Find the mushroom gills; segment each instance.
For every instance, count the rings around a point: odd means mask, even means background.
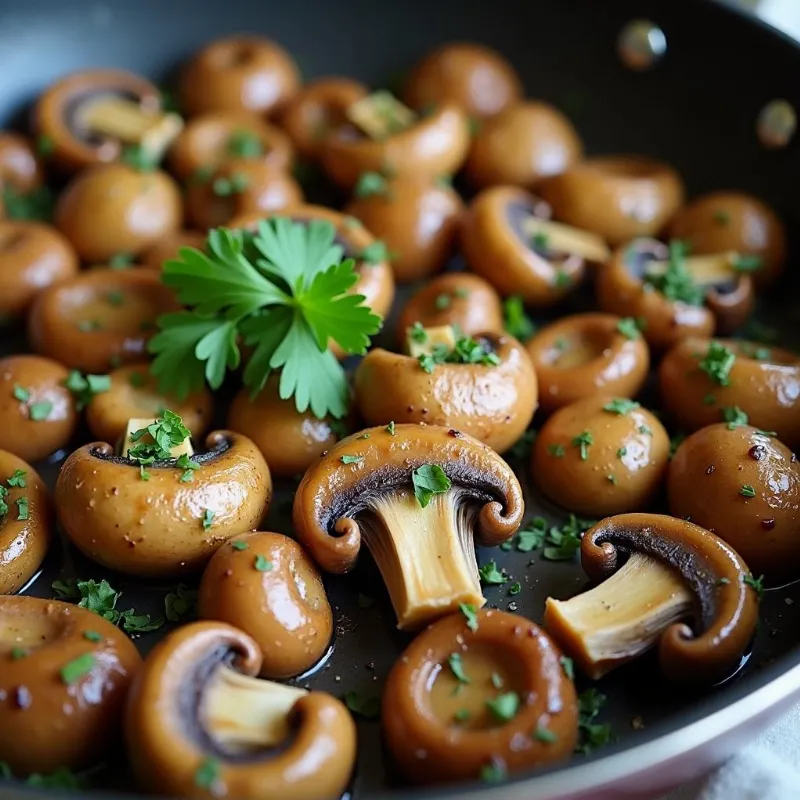
[[[717,286],[728,283],[732,284],[738,281],[744,273],[736,269],[735,265],[740,257],[739,253],[734,251],[727,252],[692,256],[688,256],[683,259],[683,264],[691,275],[695,283],[703,287]],[[647,277],[654,277],[662,275],[666,272],[670,265],[670,261],[651,260],[646,263],[645,272]]]
[[[598,679],[619,665],[637,657],[656,644],[662,633],[671,625],[689,616],[693,608],[693,595],[678,573],[650,556],[634,552],[618,571],[594,588],[566,601],[546,598],[545,627],[591,679]]]
[[[460,604],[465,603],[481,607],[486,603],[481,591],[472,533],[475,511],[471,504],[462,501],[463,494],[454,488],[444,494],[434,495],[426,507],[421,506],[412,491],[404,490],[371,502],[369,511],[359,519],[364,540],[385,581],[401,630],[415,630],[442,616],[458,610]]]
[[[153,440],[149,433],[134,441],[132,437],[138,431],[145,429],[149,426],[158,422],[158,418],[133,418],[128,420],[125,436],[120,451],[121,456],[126,457],[128,452],[139,443],[143,443],[152,444]],[[182,443],[171,448],[171,457],[176,459],[183,455],[191,457],[194,453],[190,438],[187,437]]]
[[[217,744],[227,752],[236,753],[245,753],[279,745],[287,739],[290,733],[291,710],[297,701],[308,694],[306,690],[248,676],[221,665],[215,672],[208,687],[203,694],[201,716],[203,727]]]
[[[387,91],[381,89],[359,100],[348,107],[346,114],[349,121],[373,140],[382,140],[407,129],[415,123],[417,118],[415,113]]]
[[[611,252],[602,237],[588,231],[582,230],[571,226],[530,215],[523,221],[522,228],[532,243],[541,240],[543,249],[549,252],[571,254],[578,255],[591,262],[604,263],[610,258]]]
[[[455,349],[457,341],[454,329],[449,325],[424,328],[415,327],[408,329],[406,343],[408,354],[415,359],[426,355],[430,356],[439,351],[449,353]]]

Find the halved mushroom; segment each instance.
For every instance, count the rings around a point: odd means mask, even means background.
[[[148,657],[131,690],[125,720],[126,742],[130,763],[141,786],[154,793],[183,797],[203,795],[243,798],[290,797],[299,800],[338,799],[350,778],[356,755],[356,728],[345,705],[330,695],[257,679],[263,657],[254,639],[234,627],[218,622],[196,622],[178,629],[160,642]]]
[[[50,773],[59,768],[76,769],[94,764],[118,742],[125,698],[134,676],[141,666],[141,658],[131,640],[118,628],[97,614],[71,604],[27,596],[0,596],[0,753],[14,774]]]
[[[513,536],[522,521],[524,506],[520,484],[510,467],[493,450],[457,430],[434,425],[394,424],[368,429],[342,440],[307,471],[294,496],[293,522],[297,537],[326,572],[345,573],[355,565],[363,538],[383,576],[401,629],[415,629],[458,608],[461,603],[483,604],[472,536],[486,546],[496,546]]]
[[[669,679],[684,683],[704,683],[722,680],[735,672],[752,641],[758,618],[758,597],[751,574],[740,556],[727,544],[707,530],[685,520],[654,514],[624,514],[604,519],[584,534],[581,546],[581,564],[592,581],[603,581],[591,590],[566,601],[547,598],[544,623],[549,633],[590,677],[597,679],[612,669],[636,657],[657,644],[661,669]]]
[[[477,612],[469,625],[463,614],[454,614],[436,622],[412,642],[392,668],[385,687],[382,705],[382,724],[389,748],[406,777],[418,784],[473,779],[491,764],[515,772],[560,761],[571,756],[578,737],[578,706],[574,685],[564,672],[560,650],[543,630],[524,617],[495,610]]]
[[[464,255],[473,271],[485,278],[504,296],[518,294],[528,303],[539,306],[552,305],[574,288],[581,280],[587,263],[603,263],[610,254],[604,242],[594,234],[550,221],[550,206],[523,190],[511,187],[494,187],[482,191],[473,201],[468,209],[462,229],[461,242]]]
[[[140,76],[121,70],[100,69],[72,73],[54,83],[40,96],[34,111],[33,125],[37,134],[52,145],[52,156],[61,167],[74,171],[90,166],[119,160],[127,147],[139,149],[149,160],[156,162],[182,129],[183,123],[179,115],[163,110],[161,94],[156,86]]]

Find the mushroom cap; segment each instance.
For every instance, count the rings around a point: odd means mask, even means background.
[[[69,280],[52,286],[38,295],[28,317],[28,338],[33,349],[70,367],[94,374],[106,373],[116,362],[140,361],[145,356],[147,342],[157,330],[156,320],[162,314],[177,310],[179,306],[171,289],[160,282],[158,274],[150,270],[95,269],[84,272]]]
[[[0,134],[0,184],[11,187],[18,192],[26,193],[40,185],[44,178],[44,170],[31,141],[23,135],[3,130]]]
[[[800,357],[788,351],[743,340],[712,339],[686,339],[673,347],[663,359],[659,368],[660,392],[665,408],[683,430],[690,432],[721,421],[724,408],[738,407],[748,416],[750,424],[763,430],[775,431],[778,438],[790,447],[798,447],[800,443]],[[728,375],[728,385],[721,386],[697,366],[706,355],[712,341],[716,341],[736,356]]]
[[[4,484],[18,471],[24,472],[25,487],[8,486],[8,494],[2,498],[10,511],[0,518],[0,595],[13,594],[24,588],[39,569],[47,553],[52,534],[53,516],[52,502],[46,487],[38,473],[26,462],[9,452],[0,450],[0,481]],[[17,503],[23,497],[27,502],[27,513],[21,515]]]
[[[511,773],[567,758],[572,754],[578,735],[578,709],[574,685],[562,668],[560,650],[547,633],[522,616],[495,610],[484,610],[477,613],[477,630],[470,630],[463,614],[453,614],[432,624],[408,646],[389,674],[382,701],[382,725],[389,749],[406,777],[419,784],[477,778],[482,767],[493,761],[501,761]],[[507,672],[509,684],[502,689],[515,691],[521,701],[519,711],[509,721],[471,727],[443,717],[436,703],[436,684],[445,678],[449,658],[454,652],[465,659],[473,652]],[[538,729],[546,729],[554,735],[553,741],[543,742],[534,735]],[[475,674],[472,682],[477,683],[481,678],[491,687],[489,675]],[[449,703],[440,703],[450,709],[452,692],[447,686]]]
[[[327,572],[344,573],[354,566],[361,544],[361,534],[357,516],[368,508],[370,500],[382,494],[411,487],[411,471],[430,462],[439,465],[455,486],[469,491],[481,508],[474,521],[475,536],[486,546],[496,546],[514,535],[522,521],[525,506],[520,485],[509,465],[494,451],[474,438],[453,428],[418,424],[395,424],[393,433],[386,427],[369,428],[340,441],[307,470],[295,494],[293,510],[293,525],[298,539],[309,551],[319,565]],[[359,462],[344,464],[342,457],[357,457]]]
[[[482,121],[473,139],[465,166],[465,174],[470,183],[481,189],[490,186],[518,186],[533,190],[544,180],[569,168],[583,156],[583,145],[578,133],[567,117],[552,105],[537,101],[523,101],[510,106],[491,118]]]
[[[64,384],[70,372],[60,363],[51,359],[33,355],[14,355],[0,359],[0,449],[8,451],[28,462],[40,461],[68,444],[76,428],[78,417],[72,395]],[[31,414],[34,407],[38,413],[42,409],[47,413],[39,419],[39,413]],[[18,397],[28,397],[22,401]]]
[[[678,173],[667,164],[648,157],[637,155],[620,155],[589,158],[575,164],[565,171],[543,182],[540,188],[541,196],[552,206],[554,217],[566,223],[601,235],[612,246],[618,246],[638,236],[651,236],[657,234],[673,217],[684,202],[684,185]]]
[[[523,346],[514,338],[505,334],[486,332],[478,339],[485,339],[491,344],[500,361],[496,367],[477,364],[439,364],[429,373],[422,369],[418,359],[377,348],[370,351],[359,364],[354,377],[355,403],[362,417],[370,425],[386,424],[391,421],[446,426],[456,428],[478,439],[499,452],[503,452],[516,442],[529,425],[537,405],[537,381],[533,367]]]
[[[257,532],[236,536],[218,549],[206,567],[199,587],[198,614],[200,618],[225,622],[243,631],[255,640],[263,656],[259,675],[268,678],[286,678],[301,674],[315,665],[327,652],[333,631],[333,616],[320,575],[306,553],[295,541],[279,533]]]
[[[61,525],[72,542],[89,557],[101,564],[128,574],[150,577],[187,573],[202,567],[219,546],[234,535],[258,528],[268,509],[272,493],[272,482],[268,468],[256,446],[246,437],[227,431],[214,431],[206,439],[207,452],[195,455],[193,460],[201,465],[189,482],[181,482],[182,471],[173,461],[159,462],[146,467],[150,479],[142,480],[138,463],[115,456],[111,445],[99,442],[86,445],[73,452],[62,466],[55,488],[56,507]],[[209,527],[203,523],[206,511],[214,513]]]
[[[182,197],[177,183],[162,170],[140,172],[124,164],[114,163],[95,166],[82,171],[72,179],[58,198],[54,217],[56,225],[71,243],[83,261],[93,264],[104,264],[115,255],[123,253],[136,256],[166,235],[180,228],[182,220]]]
[[[131,640],[115,626],[98,615],[77,606],[57,601],[26,596],[0,596],[0,696],[5,700],[0,705],[0,752],[13,773],[22,776],[32,773],[49,773],[59,768],[75,769],[85,767],[99,760],[117,742],[125,698],[132,680],[141,665],[141,658]],[[78,659],[88,660],[87,670],[83,675],[62,677],[62,671]],[[16,658],[15,647],[26,655]]]
[[[130,693],[125,718],[126,742],[130,764],[141,785],[152,792],[181,797],[197,795],[196,772],[210,756],[220,765],[216,785],[222,795],[232,797],[289,797],[299,800],[317,800],[322,797],[338,797],[349,781],[356,754],[356,727],[348,711],[338,699],[318,691],[298,699],[291,711],[293,736],[281,749],[254,752],[253,757],[229,756],[203,729],[201,701],[203,682],[212,676],[214,669],[232,660],[232,667],[247,676],[258,675],[262,656],[255,641],[242,631],[220,622],[195,622],[172,632],[151,651]]]
[[[301,82],[299,69],[290,54],[273,40],[253,35],[221,37],[198,50],[183,68],[179,78],[179,94],[182,107],[188,116],[217,111],[224,112],[247,112],[270,115],[277,113],[299,89]]]
[[[421,118],[411,127],[384,140],[378,141],[355,134],[352,126],[347,125],[335,130],[325,139],[321,155],[323,168],[335,183],[345,189],[352,189],[363,172],[381,172],[389,166],[395,175],[418,175],[432,178],[457,173],[467,155],[470,137],[466,115],[457,105],[445,104],[435,109],[429,116]]]
[[[800,573],[800,464],[786,445],[750,426],[731,427],[724,422],[703,428],[686,439],[678,448],[670,464],[668,476],[669,511],[676,517],[688,518],[712,532],[735,548],[755,574],[765,574],[771,580],[795,579]],[[752,487],[755,493],[751,498],[742,494],[744,486]]]
[[[585,266],[584,259],[570,254],[556,266],[529,246],[528,238],[522,228],[522,223],[527,215],[549,218],[551,209],[536,197],[519,188],[498,186],[485,189],[478,194],[468,208],[461,229],[461,245],[463,253],[471,269],[491,283],[502,296],[518,294],[529,304],[537,306],[552,305],[566,295],[582,278]],[[559,274],[565,276],[563,281],[556,280]]]
[[[181,229],[167,234],[142,253],[139,259],[143,267],[151,268],[160,272],[165,262],[178,258],[180,248],[187,247],[204,250],[207,236],[199,231]]]
[[[595,518],[646,507],[660,488],[667,472],[670,446],[668,434],[661,423],[650,411],[636,404],[624,413],[614,413],[615,399],[609,395],[594,395],[575,402],[556,411],[543,425],[533,445],[531,460],[531,476],[545,495],[559,505],[584,516]],[[579,438],[588,433],[591,441],[583,450],[580,446]]]
[[[720,538],[692,522],[664,515],[634,513],[607,517],[585,533],[581,545],[581,564],[592,580],[599,581],[610,576],[621,566],[627,553],[633,550],[647,554],[676,569],[698,600],[694,624],[679,623],[672,625],[663,633],[659,643],[659,658],[663,672],[674,681],[696,683],[722,680],[734,672],[752,641],[758,618],[758,600],[755,590],[746,583],[751,574],[739,554]]]
[[[620,331],[621,318],[611,314],[595,313],[583,313],[564,317],[540,329],[525,345],[537,375],[540,405],[547,411],[555,410],[578,400],[598,394],[605,394],[617,397],[636,397],[646,380],[650,362],[649,349],[641,334],[632,339]]]

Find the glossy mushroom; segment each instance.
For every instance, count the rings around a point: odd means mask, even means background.
[[[771,582],[794,579],[800,575],[800,463],[785,444],[755,428],[734,421],[707,426],[691,435],[679,446],[669,467],[668,490],[670,511],[674,516],[687,518],[711,531],[735,548],[755,574],[765,574]]]
[[[599,517],[645,508],[660,488],[666,476],[670,447],[668,434],[657,418],[649,411],[633,401],[608,395],[593,395],[577,401],[556,411],[541,428],[534,444],[531,459],[531,474],[534,481],[545,495],[559,505],[584,516]]]
[[[267,678],[288,678],[305,672],[318,663],[327,651],[333,632],[333,616],[320,575],[309,557],[295,541],[279,533],[258,532],[235,537],[218,549],[203,573],[198,596],[198,614],[201,619],[216,620],[242,630],[256,642],[263,656],[259,674]]]
[[[300,800],[336,800],[349,782],[356,755],[356,728],[346,707],[333,696],[255,678],[261,667],[262,655],[255,641],[240,630],[219,622],[198,622],[183,627],[164,638],[149,655],[131,691],[125,717],[127,752],[133,771],[142,787],[156,794],[183,797],[204,794],[242,798],[291,797]]]
[[[82,273],[70,280],[51,287],[38,295],[28,316],[28,338],[33,349],[71,367],[94,374],[106,372],[109,368],[124,362],[139,361],[145,356],[147,342],[157,329],[156,321],[161,314],[177,310],[178,306],[171,290],[161,283],[157,274],[149,270],[131,270],[97,269]]]
[[[583,152],[583,145],[577,132],[568,118],[553,106],[543,102],[525,101],[513,105],[480,124],[472,142],[464,168],[467,179],[478,188],[493,186],[517,186],[527,189],[534,189],[545,179],[565,171],[581,159]]]
[[[37,294],[51,285],[69,279],[77,274],[79,265],[77,255],[67,239],[51,226],[36,222],[20,221],[0,221],[0,319],[11,320],[24,316]]]
[[[113,748],[119,738],[122,712],[129,687],[141,664],[141,658],[131,640],[118,628],[95,613],[67,603],[27,596],[0,597],[0,749],[4,761],[15,775],[24,776],[33,773],[50,773],[58,769],[78,769],[94,764]]]
[[[0,188],[11,189],[17,193],[24,194],[41,185],[44,178],[42,166],[30,141],[22,135],[8,131],[0,131]]]
[[[180,75],[178,90],[182,107],[189,116],[210,112],[246,112],[262,115],[275,115],[298,90],[301,80],[297,65],[285,49],[270,39],[253,35],[225,37],[215,40],[197,51],[184,67]]]
[[[406,80],[402,97],[411,107],[419,110],[440,105],[453,103],[459,106],[472,118],[479,120],[499,113],[518,101],[523,93],[523,88],[519,77],[507,59],[497,51],[479,44],[468,42],[456,42],[442,45],[431,52],[416,65]]]
[[[118,254],[136,256],[165,236],[179,229],[182,221],[182,201],[178,185],[165,173],[157,170],[140,171],[124,164],[109,164],[89,168],[73,178],[58,198],[55,214],[55,224],[68,239],[82,260],[91,264],[104,264]]]
[[[188,230],[177,230],[166,235],[157,241],[140,255],[139,259],[141,266],[160,271],[166,261],[179,258],[179,250],[183,247],[188,247],[203,250],[206,242],[206,235],[198,231]]]
[[[46,487],[39,475],[29,464],[8,451],[0,450],[0,509],[5,509],[0,517],[0,595],[12,594],[24,588],[37,573],[45,557],[52,537],[53,515],[52,503]]]
[[[390,255],[390,261],[396,280],[402,283],[424,278],[442,269],[454,250],[464,205],[459,195],[448,182],[427,177],[405,176],[388,180],[377,177],[376,190],[352,200],[344,209],[344,213],[356,218],[377,238],[385,243]]]
[[[145,577],[172,576],[191,572],[203,566],[220,545],[236,534],[257,529],[268,510],[272,494],[272,483],[268,467],[254,444],[245,437],[227,431],[214,431],[205,439],[205,451],[194,455],[191,460],[196,466],[189,481],[183,479],[185,471],[175,459],[159,461],[145,467],[127,457],[117,456],[111,444],[99,442],[86,445],[73,452],[63,464],[56,483],[55,498],[60,523],[70,540],[89,557],[103,565],[127,574]]]
[[[454,429],[431,425],[395,424],[368,429],[339,442],[308,469],[294,496],[293,524],[297,537],[324,571],[342,574],[354,567],[363,539],[383,575],[401,630],[413,630],[457,609],[462,602],[483,606],[472,536],[485,546],[496,546],[512,537],[523,520],[524,508],[521,487],[511,468],[490,448]],[[416,498],[413,484],[431,472],[438,475],[438,491]]]
[[[275,477],[288,478],[301,474],[325,451],[334,445],[337,440],[332,418],[318,419],[310,410],[302,413],[297,411],[294,399],[282,400],[279,395],[279,375],[271,375],[261,393],[252,399],[250,389],[242,389],[235,397],[229,409],[227,423],[229,429],[241,433],[254,442],[261,452]]]
[[[725,408],[738,408],[747,415],[751,424],[763,430],[774,431],[778,438],[790,447],[800,447],[800,357],[788,351],[743,340],[701,339],[682,340],[666,354],[659,368],[659,384],[665,409],[677,423],[680,429],[688,432],[722,421]]]
[[[758,619],[758,599],[749,570],[738,554],[724,541],[691,522],[658,514],[623,514],[602,520],[584,535],[581,545],[581,563],[588,576],[600,585],[567,601],[547,599],[544,626],[583,672],[595,679],[657,645],[661,671],[671,680],[682,683],[710,683],[727,678],[737,670],[752,641]]]
[[[582,278],[587,263],[603,263],[610,255],[605,243],[595,235],[550,221],[550,208],[537,198],[521,189],[510,187],[493,187],[483,191],[473,200],[466,213],[461,231],[462,251],[471,269],[491,283],[502,296],[519,295],[529,304],[539,306],[553,305],[575,288]]]
[[[387,680],[382,703],[382,723],[387,745],[405,777],[416,783],[438,783],[479,778],[483,769],[494,766],[511,773],[552,764],[570,758],[578,738],[578,707],[574,683],[564,674],[560,650],[548,635],[534,623],[518,615],[495,610],[478,611],[472,627],[462,614],[453,614],[432,624],[408,646],[392,669]]]
[[[635,397],[641,389],[647,376],[650,360],[648,347],[634,320],[601,313],[584,313],[565,317],[544,327],[525,345],[534,367],[539,385],[539,399],[542,410],[552,411],[581,399],[600,394],[626,398]]]
[[[463,338],[455,340],[455,347],[443,346],[449,353],[446,358],[455,363],[430,361],[426,364],[424,357],[394,353],[381,348],[373,348],[358,365],[354,378],[355,404],[363,419],[370,425],[387,424],[391,421],[453,427],[478,439],[501,454],[517,441],[529,425],[537,406],[537,381],[533,367],[523,346],[509,335],[486,332],[475,339]],[[410,332],[410,341],[420,340],[423,349],[432,341],[429,328]],[[479,359],[468,364],[454,356],[466,349],[471,357],[479,353]]]
[[[757,198],[743,192],[733,191],[718,191],[705,194],[695,198],[676,214],[669,228],[669,233],[672,237],[687,241],[693,254],[711,254],[720,252],[733,251],[758,259],[761,263],[751,274],[758,287],[766,286],[774,282],[783,270],[786,258],[786,235],[784,225],[773,209]]]
[[[408,299],[399,316],[396,328],[396,341],[402,349],[405,345],[409,329],[417,323],[424,328],[434,328],[449,325],[466,336],[473,336],[485,332],[503,333],[504,329],[503,307],[499,296],[491,284],[479,276],[464,272],[447,272],[426,283]]]
[[[651,158],[635,155],[590,158],[579,162],[563,172],[543,182],[539,190],[543,199],[551,205],[555,218],[570,225],[596,233],[613,246],[618,246],[638,236],[654,236],[673,218],[684,202],[684,188],[681,178],[669,165]]]
[[[32,355],[14,355],[0,359],[0,449],[8,451],[28,462],[34,462],[46,458],[67,445],[76,429],[78,417],[72,395],[65,385],[69,372],[62,364],[48,358]]]

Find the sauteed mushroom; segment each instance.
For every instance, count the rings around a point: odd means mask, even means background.
[[[188,230],[178,230],[164,236],[141,254],[139,260],[142,266],[160,271],[166,261],[178,258],[180,248],[187,247],[203,250],[206,242],[206,235],[198,231]]]
[[[388,747],[406,777],[417,783],[435,783],[478,778],[484,768],[499,764],[511,773],[564,760],[571,755],[578,739],[578,705],[574,686],[563,670],[560,650],[543,630],[523,617],[495,610],[478,611],[471,626],[462,614],[453,614],[435,623],[413,641],[393,667],[386,684],[382,706],[382,721]]]
[[[581,546],[581,564],[592,580],[603,582],[593,589],[564,602],[547,598],[544,626],[589,677],[596,678],[658,644],[660,667],[669,679],[683,683],[709,683],[727,678],[737,669],[754,636],[758,615],[758,601],[749,570],[738,554],[722,540],[692,522],[656,514],[625,514],[604,519],[584,534]]]
[[[305,672],[320,660],[329,646],[333,630],[333,615],[318,571],[302,548],[291,539],[279,533],[259,532],[237,536],[218,549],[205,569],[199,588],[198,613],[201,618],[227,623],[245,632],[256,642],[262,654],[260,676],[270,678],[287,678]]]
[[[0,596],[0,734],[0,752],[13,773],[22,776],[32,773],[50,773],[59,768],[81,768],[96,762],[115,745],[119,737],[121,716],[128,689],[141,664],[141,658],[131,640],[115,626],[95,613],[67,603],[27,596]]]
[[[800,464],[788,447],[762,431],[747,425],[740,409],[732,409],[729,422],[704,427],[686,439],[678,448],[669,468],[668,487],[670,511],[676,516],[687,518],[711,531],[735,548],[755,574],[765,573],[770,580],[795,579],[800,573]]]
[[[0,189],[6,189],[10,188],[17,193],[24,194],[39,186],[43,180],[43,169],[31,143],[24,136],[8,131],[0,131]]]
[[[296,534],[320,566],[327,572],[345,573],[355,565],[363,537],[384,578],[401,629],[415,629],[458,608],[463,603],[483,605],[472,538],[474,534],[483,545],[496,546],[513,536],[522,521],[524,506],[520,485],[510,467],[491,449],[459,431],[443,427],[393,423],[387,426],[368,429],[342,440],[307,471],[294,497],[293,522]]]
[[[329,695],[257,679],[262,657],[255,640],[229,625],[213,622],[196,622],[171,633],[149,655],[130,693],[125,722],[128,755],[134,772],[143,787],[155,793],[181,797],[205,794],[242,798],[291,797],[300,800],[338,799],[350,777],[356,756],[356,731],[351,716],[341,702]]]

